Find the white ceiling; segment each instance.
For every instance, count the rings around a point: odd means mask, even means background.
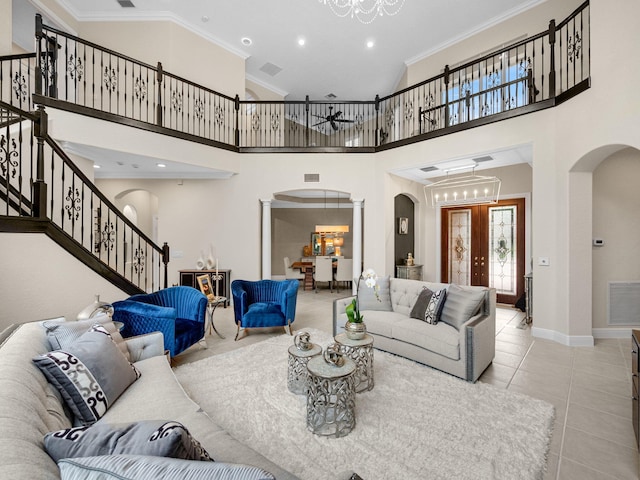
[[[406,0],[402,10],[395,16],[378,17],[372,24],[364,25],[351,17],[339,18],[319,0],[132,0],[135,8],[122,8],[116,0],[57,0],[80,21],[105,21],[171,19],[205,38],[246,58],[246,78],[271,88],[290,99],[302,99],[308,94],[311,99],[320,100],[331,92],[340,100],[372,100],[377,93],[382,96],[392,93],[408,65],[452,44],[547,0]],[[140,157],[79,145],[66,145],[69,150],[101,164],[102,168],[95,172],[97,178],[223,178],[231,173],[163,161],[167,166],[161,173],[156,165],[160,160],[147,157]],[[13,0],[14,41],[29,51],[33,42],[34,14],[41,9],[39,0]],[[507,151],[478,153],[470,158],[491,154],[494,160],[480,164],[475,170],[531,161],[531,149],[516,147]],[[397,175],[427,184],[429,178],[445,175],[443,171],[423,172],[424,163],[412,167],[393,171]],[[273,77],[260,69],[269,63],[281,68]],[[250,37],[253,42],[251,46],[242,45],[242,37]],[[467,162],[471,159],[441,159],[440,163],[452,160]],[[306,39],[305,47],[298,46],[298,38]],[[365,45],[370,39],[375,46],[369,50]]]
[[[546,0],[406,0],[398,15],[378,17],[372,24],[364,25],[351,17],[339,18],[320,0],[132,0],[135,8],[122,8],[116,0],[57,0],[79,20],[165,19],[172,19],[212,41],[246,58],[246,77],[261,82],[286,95],[288,100],[303,100],[308,93],[311,99],[320,100],[332,92],[340,100],[374,100],[376,93],[383,97],[393,92],[407,65]],[[274,76],[260,70],[267,62],[283,69]],[[244,36],[254,41],[250,46],[243,45],[241,41]],[[305,38],[306,44],[302,47],[298,45],[299,38]],[[375,46],[367,49],[366,42],[372,40]],[[208,22],[201,21],[206,15]]]

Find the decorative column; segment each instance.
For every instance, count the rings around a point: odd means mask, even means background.
[[[362,211],[363,199],[352,199],[353,207],[353,256],[353,278],[357,278],[361,275],[362,261]],[[353,282],[352,288],[354,296],[357,292],[357,287],[356,282]]]
[[[262,279],[271,279],[271,200],[261,200],[262,206]]]

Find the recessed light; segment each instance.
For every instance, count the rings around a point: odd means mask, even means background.
[[[96,164],[94,164],[93,167],[95,169],[100,169],[101,167],[100,165]]]
[[[369,48],[369,49],[374,47],[375,43],[373,40],[368,40],[366,43],[367,48]]]
[[[246,46],[248,46],[252,45],[252,41],[251,39],[247,37],[243,37],[241,40],[241,43]]]
[[[306,42],[307,41],[303,38],[299,38],[298,41],[298,45],[300,46],[304,46]]]
[[[165,168],[166,166],[166,164],[161,163],[157,163],[157,167],[161,168]]]
[[[201,18],[201,20],[203,23],[207,23],[209,20],[210,19],[209,16],[205,15],[204,14]]]

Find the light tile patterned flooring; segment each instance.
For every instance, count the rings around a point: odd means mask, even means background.
[[[498,308],[496,318],[496,355],[493,363],[481,377],[480,381],[535,397],[552,403],[556,409],[556,418],[545,480],[583,480],[638,479],[639,459],[631,419],[631,339],[596,340],[596,347],[567,347],[553,342],[532,338],[529,326],[521,329],[522,312],[509,308]],[[196,345],[173,360],[175,364],[187,363],[212,355],[235,349],[283,333],[282,329],[253,330],[238,341],[234,341],[236,330],[233,320],[233,307],[217,309],[214,315],[215,326],[227,339],[220,339],[215,334],[206,336],[207,348]],[[332,333],[332,301],[350,293],[342,290],[340,294],[323,289],[318,292],[299,290],[294,330],[309,327]]]

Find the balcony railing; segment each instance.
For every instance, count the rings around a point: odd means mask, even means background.
[[[37,100],[42,103],[191,139],[238,151],[263,149],[367,151],[398,146],[552,106],[589,87],[590,59],[589,1],[587,1],[557,26],[553,19],[546,30],[521,41],[461,65],[445,66],[441,74],[396,93],[369,101],[337,102],[313,101],[242,101],[238,95],[233,98],[164,71],[161,64],[149,65],[42,24],[39,16],[36,21],[38,74],[29,73],[25,78],[36,81]],[[12,76],[16,67],[2,67]]]

